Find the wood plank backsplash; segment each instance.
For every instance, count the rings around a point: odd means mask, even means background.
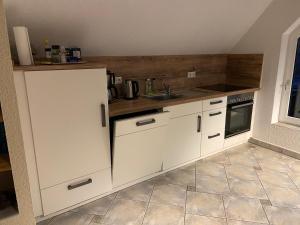
[[[263,56],[261,55],[238,55],[216,54],[214,55],[189,55],[167,56],[112,56],[90,57],[86,59],[90,61],[100,62],[107,65],[107,69],[112,71],[118,76],[122,76],[123,80],[128,79],[138,80],[140,84],[141,93],[144,92],[146,78],[154,78],[156,79],[154,83],[155,89],[161,90],[163,87],[163,83],[170,85],[172,89],[187,89],[221,83],[229,83],[252,87],[259,87],[260,83],[261,71]],[[196,70],[197,74],[196,78],[190,79],[187,78],[187,72]]]
[[[226,82],[232,84],[244,86],[256,87],[260,87],[263,59],[263,55],[261,54],[243,55],[245,54],[236,54],[234,55],[228,55],[227,61]]]

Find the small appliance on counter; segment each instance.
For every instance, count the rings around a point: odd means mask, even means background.
[[[125,99],[130,100],[137,98],[139,95],[139,85],[137,81],[131,80],[125,80],[124,87],[124,89]]]
[[[112,72],[108,70],[107,73],[107,79],[108,95],[108,100],[110,104],[114,99],[118,99],[119,97],[118,91],[115,85],[115,74]]]

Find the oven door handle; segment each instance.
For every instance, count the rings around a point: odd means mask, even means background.
[[[242,105],[231,106],[231,109],[235,109],[242,108],[244,107],[253,105],[253,102],[249,102],[251,103],[240,104]]]

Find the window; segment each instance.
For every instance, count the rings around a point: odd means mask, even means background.
[[[280,118],[281,121],[300,126],[300,28],[297,28],[290,36],[288,41],[288,45],[286,61],[285,76],[284,81],[282,87],[283,87],[283,91],[281,107]]]

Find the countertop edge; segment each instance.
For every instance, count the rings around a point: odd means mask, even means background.
[[[118,104],[118,102],[109,104],[109,117],[113,117],[123,115],[150,110],[162,108],[170,106],[178,105],[197,101],[201,101],[214,98],[229,96],[259,91],[261,89],[259,88],[248,88],[250,89],[245,89],[237,91],[227,92],[216,92],[208,93],[207,96],[196,96],[198,95],[188,97],[184,97],[176,99],[163,101],[152,100],[141,97],[139,99],[133,100],[121,100],[123,104],[124,104],[128,103],[128,107],[124,107],[120,109],[117,108]],[[137,101],[144,101],[148,103],[151,103],[151,105],[144,105],[138,106]],[[134,107],[130,106],[134,105]]]

